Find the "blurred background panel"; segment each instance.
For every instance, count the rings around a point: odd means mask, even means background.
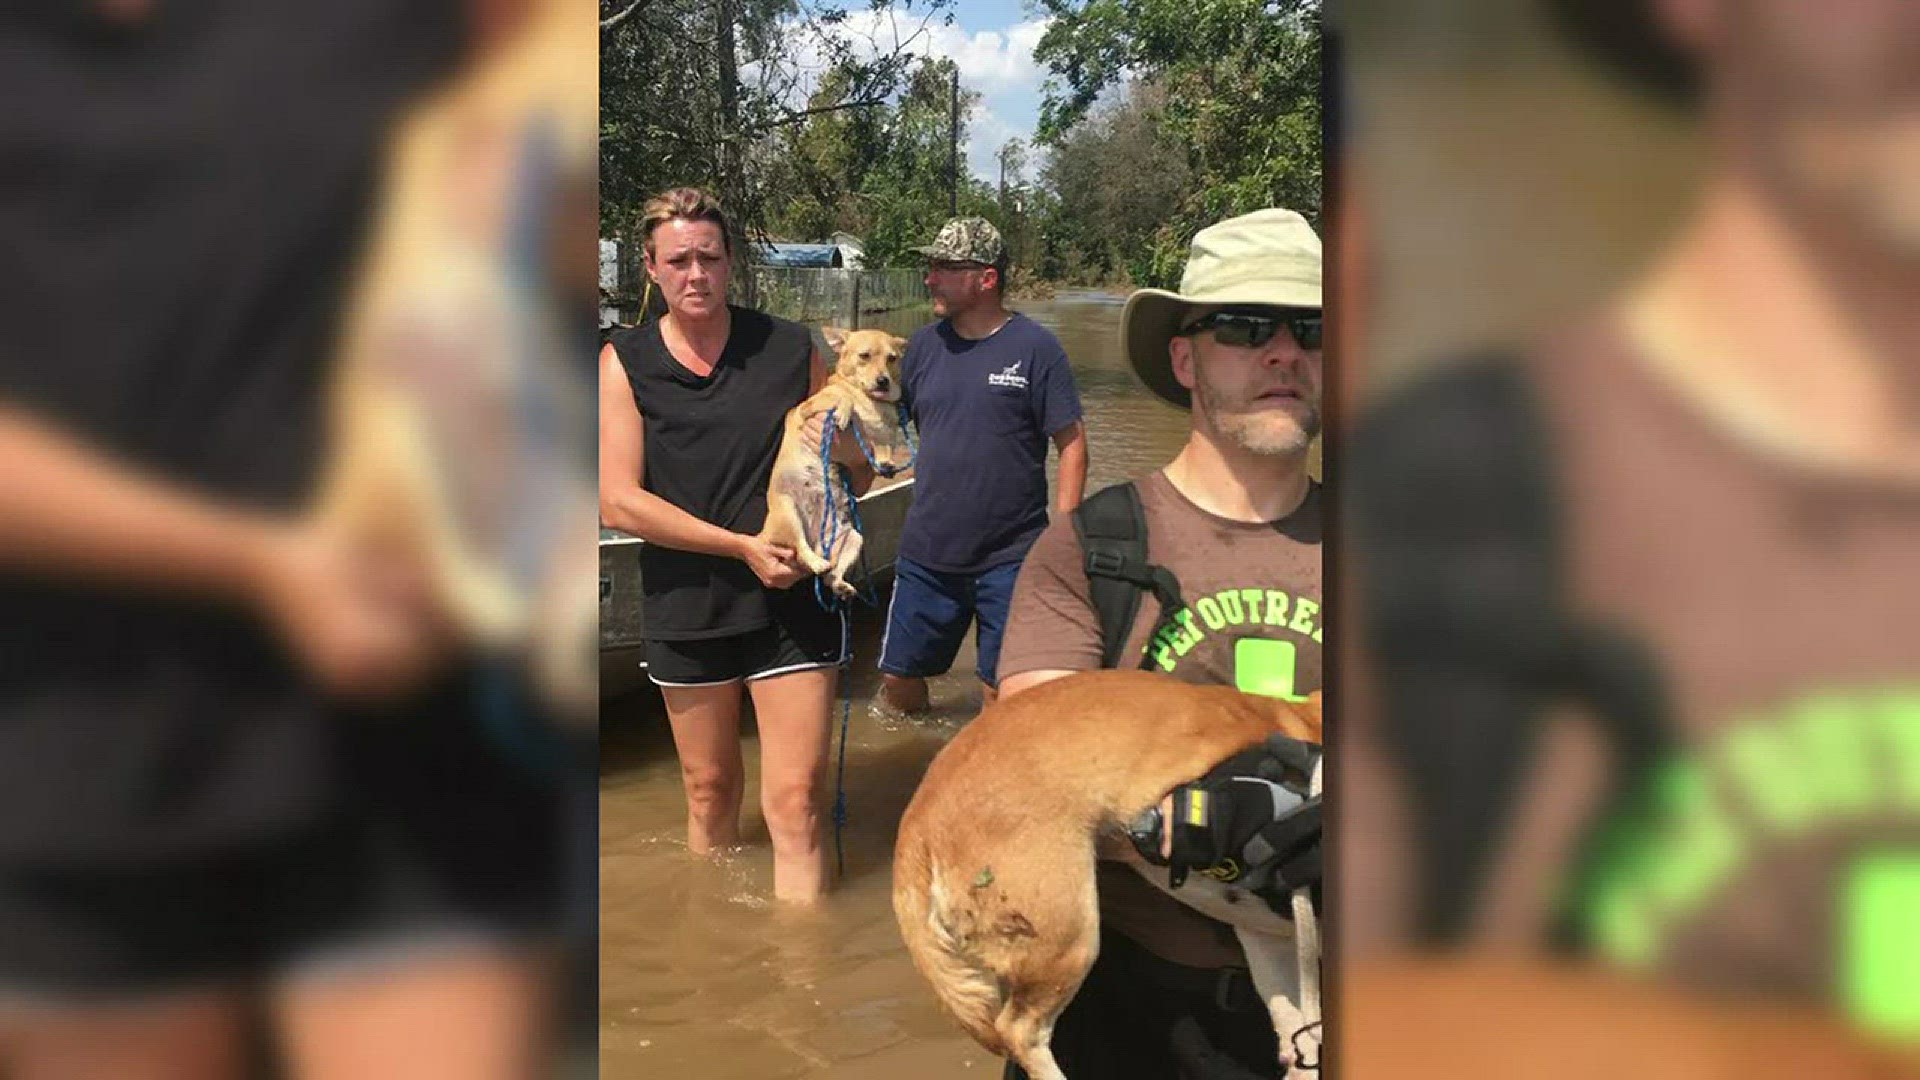
[[[96,1077],[583,1076],[594,1068],[595,886],[592,408],[597,13],[587,0],[344,0],[338,3],[81,0],[0,6],[0,312],[11,339],[0,368],[0,1075]]]
[[[1519,339],[1605,293],[1675,226],[1685,208],[1699,153],[1689,121],[1667,106],[1623,87],[1571,48],[1538,0],[1482,0],[1467,4],[1388,0],[1349,0],[1341,5],[1351,129],[1345,139],[1355,198],[1369,217],[1372,288],[1367,311],[1368,370],[1382,380],[1473,346]]]
[[[1919,94],[1920,13],[1909,4],[1872,0],[1818,9],[1766,0],[1604,4],[1543,0],[1448,5],[1356,0],[1340,7],[1345,69],[1341,192],[1365,227],[1340,233],[1352,434],[1342,446],[1342,572],[1352,579],[1343,636],[1338,837],[1340,1005],[1331,1015],[1343,1075],[1737,1075],[1795,1064],[1829,1076],[1909,1075],[1920,1024],[1912,919],[1891,914],[1920,874],[1920,809],[1904,782],[1917,652],[1901,628],[1918,595],[1908,562],[1920,532],[1920,444],[1910,372],[1920,343]]]

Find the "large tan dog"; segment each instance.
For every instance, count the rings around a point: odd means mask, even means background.
[[[848,599],[856,590],[845,578],[860,553],[864,538],[851,527],[852,512],[845,490],[828,482],[819,453],[808,448],[801,432],[810,420],[831,410],[836,429],[857,429],[879,466],[904,469],[912,454],[895,406],[902,394],[900,363],[907,341],[878,330],[849,331],[828,327],[822,333],[839,358],[824,387],[787,413],[783,437],[769,485],[767,517],[759,538],[791,548],[810,572],[821,575],[837,596]],[[836,519],[831,555],[818,549],[830,506]]]
[[[1320,698],[1301,704],[1182,683],[1150,672],[1100,670],[1049,682],[999,702],[966,727],[934,760],[901,821],[894,866],[893,905],[910,955],[945,1007],[981,1046],[1017,1061],[1035,1080],[1065,1080],[1049,1047],[1053,1025],[1093,965],[1100,943],[1095,857],[1126,860],[1165,890],[1166,870],[1148,867],[1124,837],[1124,823],[1231,755],[1277,732],[1318,743],[1321,731]],[[1289,924],[1259,899],[1195,874],[1172,895],[1234,925],[1247,953],[1257,987],[1273,1009],[1284,1061],[1297,1020],[1298,975]]]

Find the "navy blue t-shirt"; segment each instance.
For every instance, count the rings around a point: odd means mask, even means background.
[[[1081,403],[1065,352],[1055,335],[1025,316],[1016,313],[996,333],[975,342],[959,337],[947,319],[920,329],[909,341],[902,365],[905,399],[920,436],[915,495],[901,538],[899,555],[930,568],[949,573],[974,573],[1021,559],[1048,522],[1045,465],[1050,436],[1082,417]]]

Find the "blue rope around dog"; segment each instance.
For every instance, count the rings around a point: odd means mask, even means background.
[[[823,518],[819,549],[822,557],[831,562],[841,539],[842,526],[833,482],[837,476],[846,505],[846,527],[856,532],[865,532],[859,516],[858,504],[849,477],[832,462],[831,453],[836,411],[829,409],[825,415],[820,448],[823,483]],[[851,691],[849,679],[841,678],[842,713],[836,771],[836,788],[832,813],[837,876],[844,877],[844,829],[847,817],[844,777],[851,711]],[[905,404],[896,402],[901,428],[909,447],[909,464],[899,468],[880,466],[856,423],[849,426],[866,460],[878,475],[889,477],[912,467],[917,460],[917,441],[913,437]],[[850,612],[840,598],[828,593],[818,575],[814,581],[815,598],[822,608],[840,616],[842,664],[850,660]],[[857,598],[870,607],[877,607],[877,600],[870,590]]]
[[[857,531],[861,528],[850,481],[831,461],[831,434],[834,430],[834,410],[828,410],[822,430],[821,457],[824,485],[824,518],[821,529],[821,557],[831,561],[840,542],[840,525],[834,479],[838,477],[848,510],[848,526]],[[841,681],[842,714],[837,759],[835,797],[832,811],[837,877],[844,877],[844,831],[847,815],[844,775],[851,714],[851,692],[849,682],[842,674]],[[817,575],[814,581],[815,598],[822,608],[839,616],[841,632],[840,658],[844,665],[850,657],[850,631],[849,614],[839,597],[827,592]]]

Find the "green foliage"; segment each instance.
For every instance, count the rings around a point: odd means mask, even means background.
[[[849,26],[845,11],[801,0],[643,0],[601,0],[601,222],[603,235],[624,235],[636,221],[647,198],[671,186],[694,185],[716,193],[747,235],[788,235],[816,239],[840,227],[859,233],[862,222],[846,208],[875,174],[909,173],[915,189],[938,189],[945,204],[945,153],[929,178],[928,133],[937,112],[940,146],[944,147],[949,101],[940,73],[911,53],[915,26],[944,18],[952,0],[872,0],[873,10],[889,12],[904,26],[900,46],[876,55]],[[811,94],[800,100],[814,63],[823,67]],[[910,134],[910,162],[893,148],[903,132]]]
[[[1176,285],[1192,233],[1210,222],[1265,206],[1293,207],[1318,223],[1321,186],[1319,0],[1037,0],[1053,21],[1034,54],[1052,72],[1034,145],[1012,140],[999,151],[999,176],[982,182],[960,164],[958,213],[987,217],[1006,235],[1019,276],[1105,285]],[[949,215],[952,61],[914,54],[915,26],[950,17],[951,0],[868,0],[901,27],[901,44],[880,56],[861,40],[845,13],[813,0],[601,0],[602,20],[620,19],[601,38],[602,229],[607,236],[624,233],[651,194],[682,183],[715,190],[749,235],[817,241],[844,230],[865,240],[870,266],[918,266],[912,247],[928,242]],[[961,85],[961,146],[981,96]]]
[[[1097,109],[1060,138],[1043,175],[1054,198],[1042,228],[1042,273],[1056,280],[1093,285],[1119,285],[1149,279],[1157,233],[1192,190],[1193,178],[1184,147],[1165,126],[1162,96],[1153,86],[1138,87],[1120,101]]]
[[[863,237],[870,266],[913,266],[921,261],[909,249],[929,242],[949,215],[953,62],[923,59],[912,71],[897,99],[885,108],[866,110],[855,118],[844,112],[816,114],[771,145],[770,152],[782,163],[776,188],[801,194],[781,201],[769,216],[769,227],[778,234],[796,237],[822,237],[838,229]],[[962,160],[958,200],[960,213],[994,217],[991,191],[967,173]],[[979,94],[961,89],[959,141],[965,145],[967,119],[978,104]],[[815,100],[830,105],[838,89],[824,83]]]
[[[1049,256],[1080,273],[1122,273],[1136,285],[1176,285],[1192,233],[1216,220],[1271,205],[1296,209],[1318,225],[1321,196],[1320,7],[1318,0],[1039,0],[1054,20],[1034,53],[1051,71],[1038,136],[1054,149],[1053,177],[1063,218],[1050,227]],[[1126,191],[1087,191],[1087,175],[1119,181]],[[1115,88],[1125,96],[1104,111],[1097,103]]]

